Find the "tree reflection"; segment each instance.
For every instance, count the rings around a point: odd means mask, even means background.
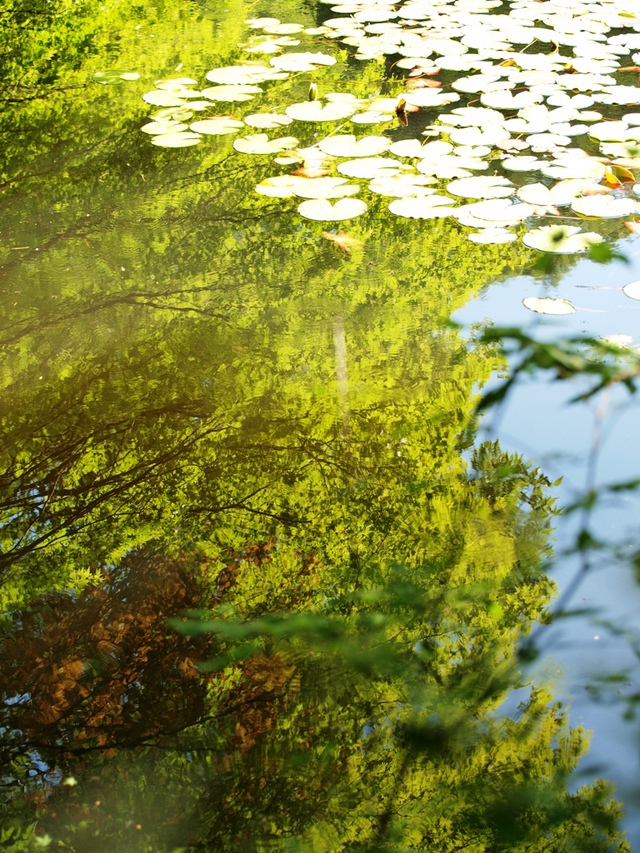
[[[24,832],[18,850],[32,849],[32,829],[76,851],[126,850],[477,851],[607,850],[616,842],[615,808],[603,783],[570,795],[565,779],[585,748],[584,735],[568,729],[564,713],[541,686],[529,686],[517,663],[517,640],[546,610],[553,588],[542,570],[552,509],[545,478],[495,445],[482,446],[469,461],[474,389],[498,364],[490,348],[474,348],[439,321],[486,282],[526,262],[526,249],[476,246],[442,222],[393,222],[380,201],[352,230],[367,248],[339,258],[313,225],[251,192],[268,168],[229,155],[228,142],[210,151],[154,152],[139,139],[140,93],[120,89],[118,95],[97,89],[55,104],[45,126],[63,127],[69,147],[56,155],[45,141],[8,152],[6,231],[27,254],[3,257],[4,347],[0,503],[2,530],[2,783],[8,794],[2,820]],[[180,34],[193,40],[194,67],[238,43],[225,29],[246,16],[240,3],[210,46],[182,5],[168,1],[163,20],[151,9],[158,45],[144,57],[154,77],[170,69],[162,48]],[[121,10],[122,61],[137,55],[134,12]],[[499,712],[514,688],[523,699],[517,712]],[[353,81],[354,94],[365,94],[375,69]],[[42,106],[34,103],[22,115],[44,121]],[[167,618],[188,615],[169,629]]]

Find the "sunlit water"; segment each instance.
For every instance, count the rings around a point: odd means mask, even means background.
[[[3,432],[2,743],[3,841],[21,851],[58,843],[75,850],[443,850],[481,836],[488,849],[505,849],[538,830],[516,811],[587,746],[569,735],[554,700],[570,707],[569,723],[593,730],[592,749],[556,792],[562,818],[548,830],[558,845],[590,830],[580,806],[567,818],[567,793],[598,777],[617,782],[630,842],[637,843],[637,725],[621,723],[624,704],[613,689],[595,702],[596,675],[635,665],[628,638],[617,638],[595,618],[632,628],[640,594],[627,565],[590,572],[570,605],[595,607],[596,615],[569,618],[535,634],[542,658],[517,674],[519,627],[537,619],[553,595],[540,564],[550,558],[550,522],[559,554],[572,540],[571,520],[548,518],[548,495],[565,505],[581,493],[594,432],[594,404],[565,405],[577,388],[530,379],[463,440],[478,394],[504,366],[492,351],[468,345],[468,328],[476,322],[523,326],[540,334],[638,335],[638,306],[619,289],[640,276],[637,237],[620,240],[618,225],[601,228],[632,264],[567,261],[551,284],[532,268],[536,256],[521,244],[479,246],[451,219],[410,220],[388,214],[388,198],[367,194],[368,213],[342,223],[302,219],[295,200],[258,196],[256,183],[294,167],[234,151],[231,137],[210,137],[193,148],[162,150],[139,130],[154,109],[140,99],[156,80],[181,73],[202,81],[207,70],[245,57],[236,46],[248,37],[244,18],[264,12],[237,2],[202,13],[170,2],[139,13],[113,7],[98,34],[84,18],[63,39],[93,38],[94,47],[60,81],[70,89],[15,106],[3,130],[6,158],[1,234]],[[403,91],[402,78],[390,84],[388,63],[343,59],[332,68],[295,74],[255,109],[273,110],[307,98],[309,82],[364,98]],[[636,408],[629,408],[598,450],[598,483],[638,476]],[[258,632],[258,649],[219,626],[302,612],[347,626],[342,646],[308,622],[293,637]],[[614,541],[634,532],[638,501],[632,492],[595,515],[594,526]],[[529,470],[503,483],[505,459],[497,447],[470,474],[471,447],[495,438],[528,460]],[[550,295],[571,300],[575,315],[541,318],[522,307],[523,297]],[[221,623],[186,638],[167,627],[167,618],[212,610]],[[273,14],[313,27],[328,13],[290,3]],[[112,86],[87,81],[109,67],[142,75]],[[575,574],[575,560],[558,558],[551,571],[562,592]],[[517,491],[532,483],[541,490],[528,513],[521,512]],[[325,135],[314,125],[294,128],[307,146]],[[394,140],[416,136],[395,121],[382,129]],[[545,692],[518,713],[530,692],[523,681]],[[637,686],[636,669],[620,688],[625,696]],[[231,102],[229,115],[247,115],[248,106]],[[452,313],[461,331],[442,325]],[[614,391],[608,409],[627,399]],[[354,242],[338,244],[342,227]]]

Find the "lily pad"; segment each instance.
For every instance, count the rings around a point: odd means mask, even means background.
[[[529,247],[546,253],[561,254],[574,254],[583,252],[592,246],[602,241],[602,237],[598,234],[591,232],[582,233],[580,227],[564,225],[550,225],[534,229],[524,235],[522,239],[524,244]]]
[[[238,65],[217,68],[210,70],[206,75],[207,80],[214,83],[234,86],[241,85],[253,85],[272,80],[282,79],[282,75],[269,66],[261,65]]]
[[[392,141],[383,136],[367,136],[356,139],[355,135],[347,134],[331,136],[318,143],[318,147],[324,152],[332,156],[352,158],[357,157],[369,157],[379,155],[388,149]]]
[[[337,170],[345,176],[362,179],[369,179],[376,178],[383,175],[397,175],[404,166],[400,162],[392,158],[380,157],[364,157],[352,160],[349,160],[338,165]]]
[[[257,155],[266,155],[292,149],[296,147],[298,143],[298,139],[291,137],[283,137],[271,140],[266,134],[251,134],[234,140],[233,147],[241,153]]]
[[[166,107],[172,107],[181,106],[185,103],[184,99],[178,97],[170,92],[162,90],[153,90],[142,95],[142,99],[147,103],[155,106]]]
[[[357,194],[361,188],[356,184],[349,183],[347,178],[339,177],[326,177],[311,178],[307,179],[301,178],[298,183],[294,184],[292,188],[294,194],[300,197],[310,199],[323,199],[340,198]]]
[[[501,176],[482,176],[478,177],[464,178],[452,181],[447,188],[448,192],[456,196],[467,198],[485,199],[500,198],[504,198],[512,195],[515,190],[512,183],[506,178]]]
[[[394,174],[382,173],[372,179],[369,185],[369,191],[388,197],[399,198],[415,197],[434,194],[435,190],[428,186],[436,182],[434,177],[414,174],[398,173]]]
[[[571,204],[572,209],[577,213],[587,217],[608,218],[617,218],[640,213],[640,204],[632,199],[626,198],[616,198],[610,195],[595,195],[575,199]]]
[[[390,213],[407,218],[424,219],[438,218],[449,216],[453,213],[450,206],[455,204],[454,200],[445,196],[435,195],[429,195],[428,196],[414,197],[408,198],[404,197],[390,203],[389,208]]]
[[[202,91],[202,95],[212,101],[231,102],[241,102],[250,100],[257,94],[261,93],[262,89],[256,85],[244,84],[242,85],[221,85],[207,88]]]
[[[285,109],[285,113],[294,120],[310,122],[329,122],[339,120],[350,117],[357,108],[352,103],[331,102],[323,105],[321,101],[308,101],[292,104]]]
[[[330,66],[336,64],[336,58],[328,54],[320,52],[315,53],[307,52],[291,53],[281,55],[270,60],[270,64],[274,67],[284,71],[293,72],[302,72],[315,70],[318,66]]]
[[[498,198],[479,202],[470,206],[475,217],[490,222],[496,222],[514,224],[523,221],[534,214],[535,211],[533,206],[525,203],[515,203],[505,198]]]
[[[244,119],[244,123],[252,127],[263,129],[272,129],[291,124],[293,119],[286,115],[275,113],[260,113],[247,115]]]
[[[528,297],[523,300],[523,305],[528,309],[537,313],[548,315],[563,315],[575,313],[576,310],[570,301],[558,298],[548,298]]]
[[[146,133],[151,135],[155,135],[177,133],[184,130],[187,130],[187,125],[183,123],[174,121],[152,121],[142,126],[141,130]]]
[[[196,145],[203,139],[199,134],[186,131],[178,133],[161,134],[153,137],[151,141],[155,145],[159,147],[172,148],[177,148],[190,147]]]
[[[625,285],[622,289],[624,294],[628,297],[635,300],[640,300],[640,281],[636,281]]]
[[[139,72],[123,72],[119,70],[108,70],[106,71],[98,71],[93,74],[93,80],[98,83],[105,85],[118,85],[125,81],[134,81],[140,78]]]
[[[363,201],[357,199],[347,198],[342,198],[334,203],[332,203],[326,199],[312,199],[301,203],[297,208],[300,215],[308,219],[319,221],[337,221],[349,219],[360,216],[366,212],[368,205]]]
[[[497,245],[516,241],[516,234],[503,228],[487,228],[480,231],[469,234],[468,239],[473,242],[481,244],[490,244]]]
[[[255,187],[257,192],[268,197],[279,198],[286,198],[295,196],[293,188],[302,181],[306,179],[291,175],[281,175],[265,179]]]
[[[237,132],[244,127],[244,122],[225,117],[214,117],[201,120],[191,123],[190,128],[192,131],[207,135],[225,135]]]

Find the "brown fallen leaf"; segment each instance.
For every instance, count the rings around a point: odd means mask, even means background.
[[[307,167],[302,167],[292,172],[292,175],[309,178],[313,178],[325,176],[330,174],[330,170],[320,167],[311,166]]]
[[[616,187],[612,186],[598,185],[594,185],[583,190],[582,195],[585,196],[604,195],[609,193]]]
[[[622,72],[640,72],[640,67],[638,66],[628,66],[630,67],[625,67],[617,69],[617,71]]]
[[[350,254],[353,249],[358,249],[363,248],[364,244],[362,240],[347,235],[344,231],[340,230],[336,233],[330,232],[322,232],[321,236],[333,243],[336,247],[346,254]]]
[[[625,221],[624,224],[627,229],[633,233],[640,233],[640,222],[636,221]]]
[[[427,80],[423,78],[412,78],[405,81],[406,88],[410,89],[421,88],[439,88],[443,85],[440,81],[434,80]]]
[[[635,183],[636,181],[635,177],[631,171],[622,164],[615,163],[610,166],[611,171],[620,182],[624,183],[626,182],[631,183]]]

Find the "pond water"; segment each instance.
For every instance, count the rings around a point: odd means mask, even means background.
[[[558,512],[593,488],[639,477],[634,399],[617,384],[591,401],[567,404],[586,387],[584,375],[553,384],[544,371],[527,378],[481,420],[477,403],[518,360],[479,339],[478,325],[518,326],[545,342],[572,335],[625,336],[599,358],[636,372],[637,293],[621,288],[640,278],[637,237],[622,224],[640,214],[633,172],[639,167],[635,86],[640,8],[559,3],[313,4],[128,3],[58,2],[0,12],[7,50],[2,59],[0,294],[2,301],[1,578],[0,840],[6,850],[143,851],[626,851],[640,840],[637,780],[637,586],[633,575],[638,491],[624,490],[585,519],[607,546],[575,552],[582,515]],[[549,623],[554,600],[582,572],[584,580],[563,608],[586,611]],[[600,424],[608,440],[593,445]]]

